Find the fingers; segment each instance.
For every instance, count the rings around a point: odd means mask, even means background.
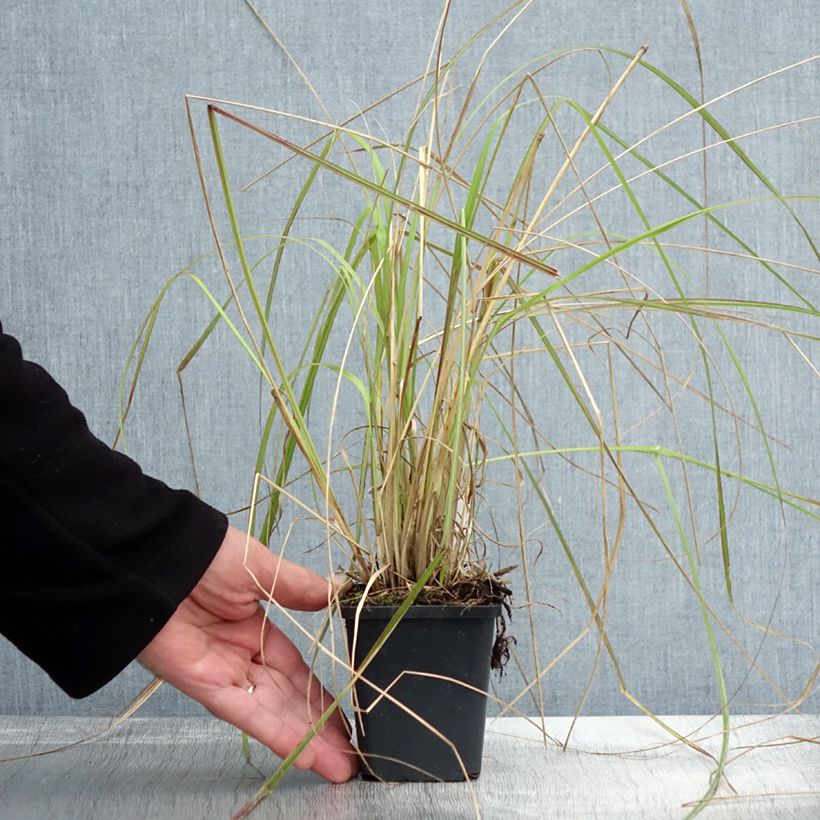
[[[262,676],[268,671],[264,664],[272,665],[281,673],[287,677],[304,702],[309,705],[309,719],[313,721],[319,718],[334,700],[333,696],[325,689],[315,675],[311,675],[310,670],[296,646],[272,623],[268,622],[265,627],[263,650],[254,658],[254,662],[261,664]],[[336,709],[327,722],[336,727],[347,739],[350,735],[350,731],[341,709]]]
[[[218,717],[231,723],[249,734],[284,759],[290,755],[311,729],[304,715],[304,697],[301,698],[301,714],[299,708],[299,697],[292,685],[284,678],[275,683],[270,677],[260,675],[261,679],[251,695],[241,687],[230,687],[214,692],[210,704],[204,704]],[[355,775],[358,769],[358,758],[346,738],[341,736],[336,728],[325,725],[311,740],[295,761],[296,768],[309,769],[328,780],[337,783],[345,782]]]
[[[285,724],[299,733],[301,739],[312,727],[317,726],[323,714],[316,709],[306,700],[304,688],[297,687],[286,677],[277,671],[259,667],[253,674],[261,682],[254,687],[253,696],[258,697],[261,705],[271,711],[279,714]],[[320,746],[326,744],[335,748],[342,753],[349,754],[352,750],[349,737],[336,723],[331,717],[317,730],[316,739]],[[285,703],[285,710],[280,709]]]

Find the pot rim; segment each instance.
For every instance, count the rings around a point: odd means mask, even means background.
[[[500,616],[502,607],[500,603],[492,604],[473,605],[465,604],[412,604],[404,615],[402,619],[457,619],[464,618],[491,619]],[[363,607],[359,616],[359,620],[381,620],[388,621],[400,607],[396,605],[380,605],[368,604]],[[346,621],[351,622],[355,621],[357,614],[357,605],[344,605],[340,607],[342,616]]]

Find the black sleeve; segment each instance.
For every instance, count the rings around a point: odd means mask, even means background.
[[[134,461],[114,451],[90,433],[82,413],[71,405],[64,390],[40,367],[23,359],[19,343],[0,329],[0,631],[53,678],[72,698],[86,697],[114,677],[152,640],[207,569],[227,530],[227,518],[186,491],[173,489],[143,473]]]

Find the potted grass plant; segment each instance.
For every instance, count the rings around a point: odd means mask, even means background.
[[[228,292],[223,302],[188,268],[168,283],[147,317],[130,360],[136,362],[125,417],[162,299],[175,278],[192,277],[216,309],[213,319],[180,364],[180,375],[218,325],[228,328],[261,378],[264,402],[249,526],[267,544],[288,501],[323,527],[329,566],[346,574],[335,607],[346,625],[346,654],[315,639],[315,649],[351,671],[316,727],[352,693],[364,773],[381,780],[465,780],[479,775],[490,669],[509,656],[508,618],[513,591],[523,599],[534,654],[541,621],[530,576],[534,557],[522,522],[514,555],[508,561],[483,513],[498,503],[511,504],[520,523],[527,507],[538,509],[589,610],[589,624],[631,704],[660,722],[624,682],[606,626],[607,592],[630,520],[636,520],[681,575],[702,618],[721,704],[724,738],[718,769],[727,763],[729,705],[714,628],[721,623],[701,584],[699,526],[711,530],[728,600],[733,601],[729,527],[738,487],[815,518],[814,501],[781,487],[756,395],[727,329],[740,325],[798,342],[819,314],[809,298],[774,262],[731,228],[725,214],[766,199],[814,247],[797,206],[816,197],[783,195],[703,101],[646,59],[645,49],[572,48],[541,55],[486,89],[479,80],[492,52],[529,3],[515,3],[446,57],[446,7],[422,75],[345,122],[189,95],[187,105],[200,180]],[[630,82],[652,82],[679,100],[684,113],[657,132],[686,119],[702,124],[703,140],[662,161],[611,125],[609,111]],[[599,504],[605,571],[598,591],[584,573],[551,499],[549,459],[557,459],[588,477]],[[675,256],[674,237],[704,225],[767,280],[767,298],[716,292]],[[286,353],[271,309],[283,295],[282,273],[298,251],[314,255],[327,272],[326,285],[296,355]],[[763,192],[757,199],[711,203],[677,180],[669,168],[680,157],[719,146]],[[594,107],[546,94],[541,81],[551,66],[588,52],[604,56],[612,76],[607,90]],[[301,174],[276,231],[254,236],[242,225],[241,194],[296,168]],[[652,397],[669,426],[655,441],[628,441],[623,394],[642,389]],[[754,480],[734,467],[731,434],[741,427],[757,436],[772,472]],[[226,135],[249,137],[270,169],[240,188]],[[583,442],[557,443],[542,430],[543,406],[574,414],[587,434]],[[376,136],[366,128],[368,114],[399,101],[406,117],[396,136]],[[687,399],[708,447],[690,453],[681,430],[678,403]],[[661,220],[646,209],[641,183],[648,180],[661,188],[671,208]],[[727,362],[751,420],[720,393]],[[239,813],[245,813],[269,793],[309,737]],[[636,462],[651,469],[657,494],[645,493],[634,478]],[[473,60],[469,83],[456,84],[456,71],[490,36],[492,42]],[[326,230],[308,233],[296,229],[325,208]],[[546,669],[536,656],[527,692],[538,692]],[[502,470],[508,493],[489,494],[491,472]],[[692,500],[695,485],[712,497],[699,516]],[[334,437],[339,415],[352,419],[343,445]],[[686,240],[676,246],[709,257],[710,247]],[[293,278],[286,297],[310,299]],[[682,373],[673,360],[683,343],[689,348]],[[710,780],[705,800],[717,789],[718,775]],[[196,127],[201,105],[208,123]]]

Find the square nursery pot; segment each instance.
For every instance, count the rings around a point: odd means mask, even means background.
[[[483,693],[488,687],[496,619],[502,610],[499,604],[466,607],[449,605],[412,605],[365,671],[363,675],[447,737],[458,752],[414,718],[362,680],[355,685],[359,710],[356,716],[358,746],[365,758],[364,778],[387,781],[461,781],[478,777],[481,769],[487,698]],[[357,669],[398,608],[391,606],[365,606],[360,615],[353,667]],[[352,655],[356,606],[341,607],[347,630],[348,648]],[[454,682],[402,672],[422,672],[445,676],[481,691],[477,692]]]

